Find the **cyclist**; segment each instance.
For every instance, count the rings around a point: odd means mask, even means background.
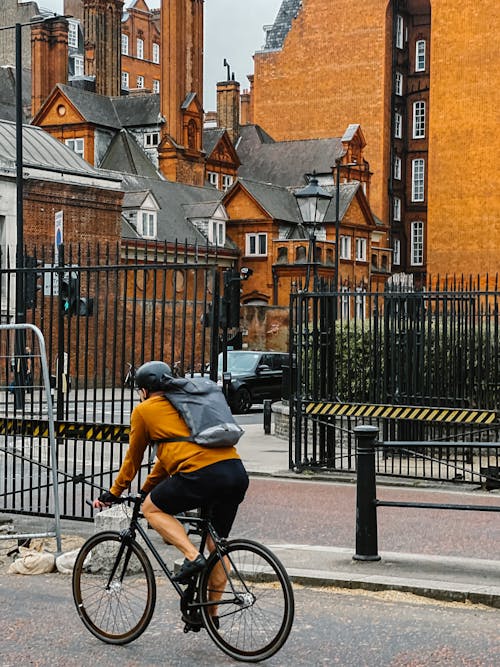
[[[212,507],[212,524],[220,537],[228,537],[240,503],[244,498],[248,485],[248,476],[236,449],[232,447],[208,448],[187,441],[160,443],[165,439],[189,437],[190,432],[185,422],[165,396],[166,383],[172,372],[168,364],[160,361],[151,361],[142,365],[136,372],[135,379],[140,402],[132,411],[129,446],[119,472],[111,488],[94,501],[94,507],[101,509],[110,505],[126,490],[140,468],[146,448],[152,442],[159,442],[155,464],[142,486],[141,492],[144,496],[143,513],[148,522],[161,536],[164,540],[178,548],[185,557],[179,572],[174,579],[180,583],[185,583],[206,566],[206,560],[188,537],[183,526],[173,515],[192,509]],[[223,567],[215,568],[212,583],[217,590],[226,581]],[[215,547],[209,537],[208,548],[212,551]]]

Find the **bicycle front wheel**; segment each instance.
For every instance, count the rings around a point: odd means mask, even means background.
[[[139,637],[149,624],[154,610],[156,599],[156,585],[151,564],[144,551],[135,541],[124,542],[118,532],[109,531],[97,534],[89,539],[82,547],[77,557],[73,572],[73,595],[77,610],[85,626],[97,637],[105,642],[113,644],[126,644]]]
[[[224,551],[225,570],[216,553],[212,554],[200,583],[200,593],[201,611],[207,631],[217,646],[234,659],[249,662],[257,662],[271,657],[283,646],[291,630],[294,614],[294,597],[291,583],[284,567],[275,555],[264,546],[249,540],[235,540],[229,542]]]

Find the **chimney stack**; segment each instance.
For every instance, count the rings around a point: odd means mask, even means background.
[[[31,25],[32,67],[32,104],[31,115],[35,116],[56,84],[61,83],[66,85],[68,78],[68,21],[62,17]]]
[[[240,86],[239,82],[235,81],[233,74],[233,79],[228,81],[217,83],[217,126],[226,130],[233,144],[235,143],[239,135],[240,119]]]
[[[100,95],[111,96],[119,96],[121,92],[121,23],[124,0],[84,0],[84,21],[85,49],[84,71],[86,76],[94,77],[95,83],[95,92]]]

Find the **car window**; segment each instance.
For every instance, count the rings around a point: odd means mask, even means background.
[[[256,367],[259,357],[259,353],[249,353],[239,354],[236,352],[233,353],[229,352],[227,365],[228,367],[228,371],[236,373],[250,372]],[[222,355],[219,355],[219,369],[222,369]]]

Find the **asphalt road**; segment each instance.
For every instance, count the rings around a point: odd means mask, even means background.
[[[484,607],[454,603],[438,603],[406,594],[386,593],[348,593],[333,589],[311,589],[296,587],[296,619],[288,642],[278,654],[265,663],[270,666],[309,667],[319,665],[372,666],[467,666],[496,667],[500,662],[499,611]],[[0,576],[0,595],[2,602],[0,621],[0,666],[5,667],[32,665],[39,667],[73,666],[84,667],[137,667],[148,666],[187,667],[226,666],[239,664],[226,657],[211,642],[205,632],[184,634],[173,592],[166,583],[159,583],[157,606],[151,624],[142,637],[126,647],[109,646],[94,638],[82,625],[73,606],[69,577],[55,574],[30,577],[16,575]]]

